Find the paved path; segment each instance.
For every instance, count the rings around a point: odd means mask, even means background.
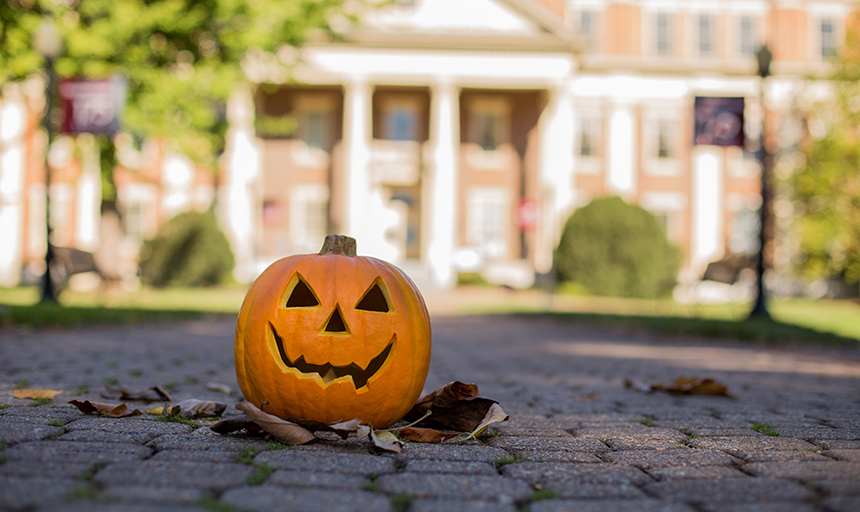
[[[499,400],[512,419],[495,429],[497,435],[472,444],[407,444],[400,455],[374,454],[365,443],[329,438],[292,449],[271,450],[272,444],[260,438],[216,435],[206,428],[142,418],[115,419],[86,416],[64,404],[72,398],[96,399],[104,384],[118,382],[130,390],[158,384],[171,389],[175,399],[196,398],[235,402],[241,397],[206,388],[208,382],[236,387],[232,359],[232,322],[216,319],[165,325],[20,332],[0,330],[0,403],[9,404],[0,414],[0,510],[114,511],[180,510],[469,511],[805,511],[860,511],[860,352],[785,349],[612,332],[544,318],[490,317],[444,317],[433,319],[434,347],[428,390],[454,380],[479,383],[482,394]],[[728,385],[734,398],[645,394],[621,386],[625,378],[638,382],[670,382],[680,375],[710,376]],[[64,389],[53,405],[32,407],[29,401],[12,399],[12,386]],[[765,423],[780,434],[771,437],[750,428]]]

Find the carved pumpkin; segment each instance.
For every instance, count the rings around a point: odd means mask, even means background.
[[[431,340],[429,317],[423,299],[412,281],[397,267],[375,258],[356,256],[354,239],[330,234],[319,254],[291,256],[275,262],[259,276],[248,291],[238,317],[235,342],[235,360],[238,383],[246,399],[264,411],[282,418],[329,423],[354,419],[361,419],[376,428],[387,426],[403,417],[415,402],[423,387],[429,367]]]

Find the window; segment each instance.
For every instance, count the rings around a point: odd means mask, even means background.
[[[656,16],[656,24],[655,47],[657,55],[664,56],[672,55],[672,18],[670,14],[664,13],[658,13]]]
[[[498,128],[499,122],[497,113],[492,112],[476,112],[474,119],[476,128],[477,142],[480,147],[485,150],[495,150],[499,143],[498,136]]]
[[[577,128],[577,154],[581,157],[599,157],[600,151],[600,132],[601,126],[600,119],[596,117],[584,117],[579,120]]]
[[[301,185],[293,187],[290,196],[290,232],[295,252],[311,252],[318,250],[319,240],[325,237],[327,233],[328,211],[328,188],[322,185]]]
[[[470,194],[468,210],[468,243],[473,246],[481,248],[485,256],[491,258],[504,257],[507,253],[507,228],[511,222],[507,194],[504,189],[473,189]]]
[[[700,15],[698,19],[698,44],[699,56],[704,57],[713,57],[716,50],[715,38],[716,34],[715,27],[715,20],[713,16],[709,15]]]
[[[406,141],[417,140],[417,114],[414,110],[403,108],[397,108],[385,112],[385,139],[390,140]]]
[[[830,19],[824,19],[820,21],[820,56],[823,58],[833,57],[837,55],[837,41],[836,24],[834,20]]]
[[[739,21],[739,35],[738,39],[739,43],[739,53],[743,56],[754,56],[758,47],[756,35],[756,26],[755,19],[749,16],[742,16]]]
[[[662,119],[657,122],[657,158],[670,158],[674,157],[673,144],[675,126],[670,120]]]
[[[578,28],[579,34],[585,39],[585,46],[584,50],[588,53],[595,53],[597,49],[598,37],[598,22],[597,13],[589,11],[582,11],[579,16],[579,24]]]
[[[301,130],[300,137],[307,145],[310,148],[325,149],[328,135],[328,112],[319,110],[311,110],[304,113],[304,122]]]

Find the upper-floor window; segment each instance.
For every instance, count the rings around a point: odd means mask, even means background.
[[[655,50],[657,54],[663,56],[670,55],[673,51],[673,37],[672,39],[673,24],[672,15],[667,13],[657,13],[655,21]]]
[[[498,96],[485,96],[471,100],[469,107],[469,141],[475,143],[485,151],[495,151],[499,145],[509,142],[510,118],[510,106],[507,98]]]
[[[825,58],[836,56],[838,44],[837,41],[837,26],[835,20],[831,19],[822,19],[819,24],[820,34],[820,57]]]
[[[577,124],[577,154],[581,157],[599,157],[600,151],[600,121],[598,117],[594,116],[580,118]]]
[[[328,135],[328,112],[320,110],[309,110],[304,113],[303,120],[299,135],[309,148],[324,149]]]
[[[756,20],[750,16],[743,16],[739,18],[738,35],[738,49],[741,56],[754,56],[759,46],[756,35]]]
[[[584,40],[585,45],[584,50],[588,53],[595,53],[598,48],[598,16],[596,12],[590,11],[582,11],[579,15],[578,31],[580,35]]]
[[[657,142],[656,146],[658,158],[674,158],[674,151],[675,126],[672,120],[666,119],[661,119],[657,121]]]
[[[702,57],[714,57],[716,50],[716,21],[713,15],[700,15],[698,18],[698,54]]]
[[[385,112],[385,139],[390,140],[406,141],[417,140],[417,123],[418,114],[415,110],[406,108],[395,108]]]

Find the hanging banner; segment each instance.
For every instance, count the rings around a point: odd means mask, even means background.
[[[59,96],[64,115],[61,129],[61,133],[98,133],[112,135],[118,131],[120,126],[120,116],[125,103],[126,93],[126,81],[120,77],[106,79],[70,79],[62,80],[59,86]]]
[[[744,146],[744,97],[695,97],[695,132],[694,145]]]

